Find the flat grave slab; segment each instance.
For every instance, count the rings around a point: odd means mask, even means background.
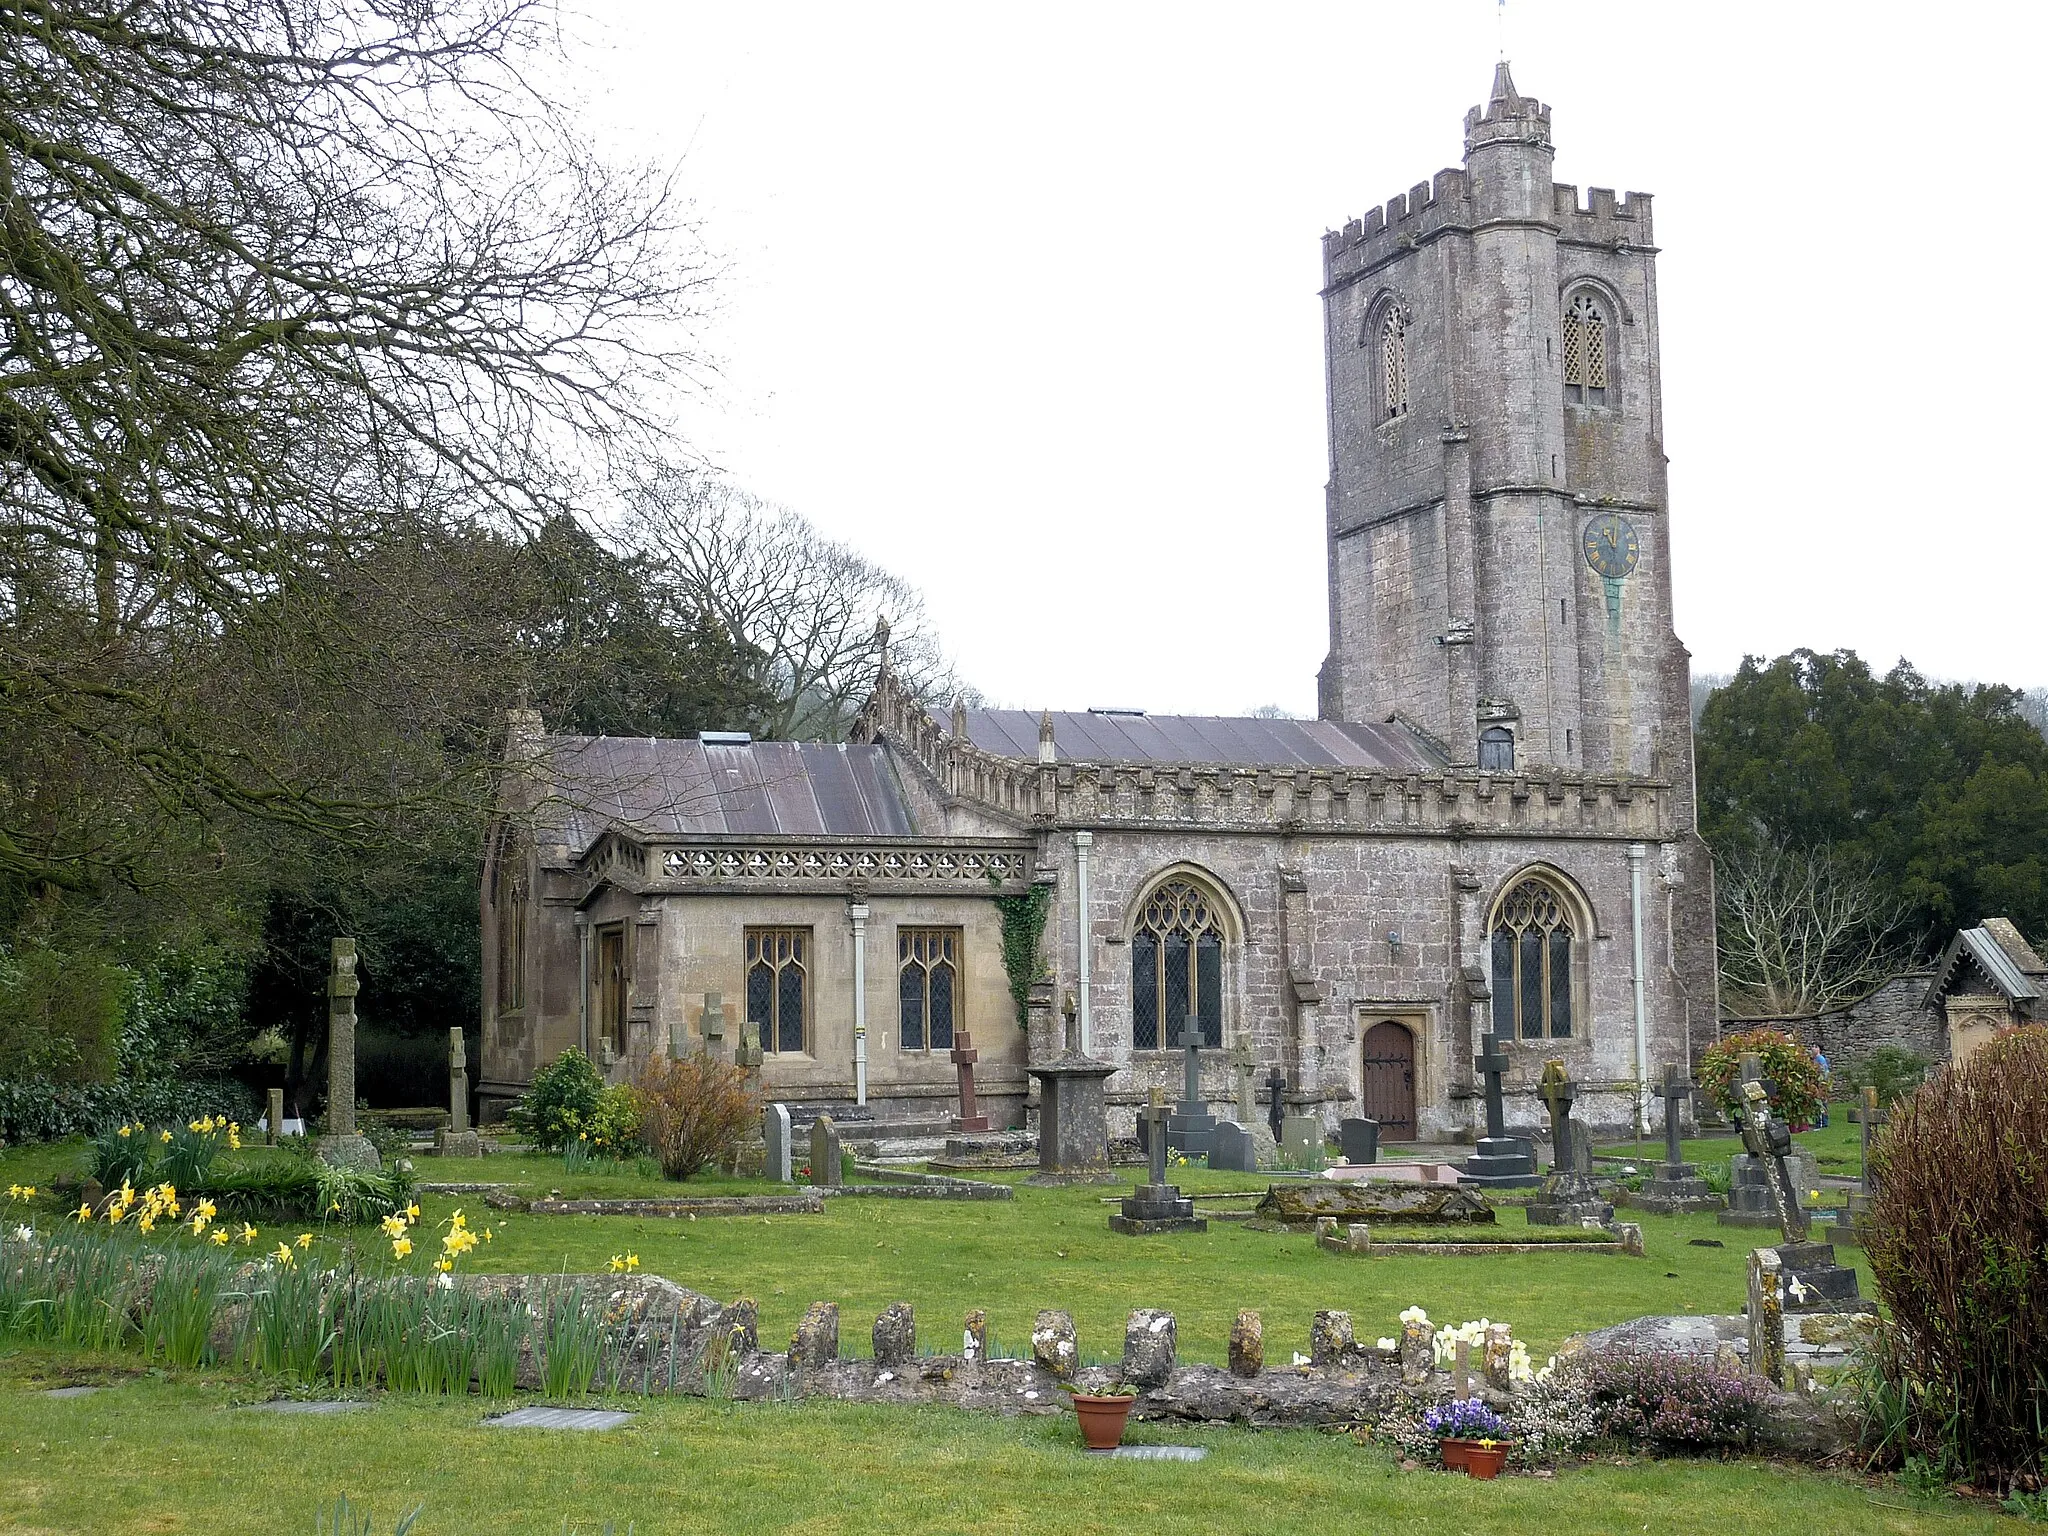
[[[43,1395],[57,1399],[66,1399],[83,1397],[104,1390],[100,1387],[92,1385],[76,1385],[47,1390]]]
[[[1205,1458],[1209,1451],[1204,1447],[1169,1445],[1130,1445],[1102,1451],[1089,1451],[1089,1455],[1120,1459],[1195,1462]]]
[[[326,1400],[274,1399],[263,1403],[247,1405],[244,1411],[267,1412],[276,1414],[326,1416],[338,1415],[367,1408],[369,1404],[359,1400]]]
[[[627,1423],[635,1416],[631,1412],[598,1410],[587,1410],[529,1406],[484,1422],[491,1427],[579,1430],[609,1430]]]

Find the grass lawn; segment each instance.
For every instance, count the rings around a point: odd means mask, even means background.
[[[593,1536],[612,1521],[617,1535],[766,1530],[875,1536],[1052,1530],[1098,1536],[1143,1532],[1317,1532],[1381,1529],[1469,1536],[1568,1528],[1577,1536],[1644,1531],[1713,1534],[1786,1522],[1806,1536],[2022,1530],[1984,1507],[1918,1500],[1893,1487],[1757,1462],[1612,1461],[1484,1483],[1435,1472],[1403,1473],[1387,1455],[1334,1435],[1137,1424],[1130,1440],[1202,1445],[1210,1456],[1198,1464],[1094,1460],[1080,1451],[1071,1417],[1022,1419],[817,1402],[743,1405],[686,1400],[624,1401],[637,1415],[627,1428],[596,1434],[486,1428],[483,1401],[381,1397],[370,1409],[332,1418],[241,1412],[267,1389],[224,1373],[154,1374],[100,1358],[40,1349],[0,1352],[0,1532],[291,1536],[314,1531],[315,1511],[342,1493],[374,1510],[380,1536],[403,1510],[425,1505],[414,1536],[581,1532]],[[42,1390],[75,1379],[110,1383],[91,1397],[51,1400]]]
[[[1573,1333],[1654,1313],[1736,1313],[1746,1294],[1746,1253],[1759,1234],[1718,1226],[1711,1216],[1669,1217],[1630,1212],[1644,1227],[1647,1258],[1573,1252],[1455,1257],[1408,1255],[1363,1259],[1321,1252],[1307,1234],[1272,1234],[1215,1221],[1206,1233],[1130,1238],[1111,1233],[1106,1220],[1120,1186],[1028,1187],[1019,1173],[1000,1176],[1018,1186],[1015,1201],[978,1203],[837,1197],[822,1215],[689,1219],[499,1214],[473,1196],[423,1196],[422,1229],[428,1235],[456,1209],[496,1234],[464,1262],[473,1271],[599,1273],[613,1255],[637,1254],[641,1269],[726,1301],[745,1294],[759,1301],[762,1341],[787,1340],[808,1302],[839,1303],[843,1352],[866,1353],[873,1317],[895,1301],[913,1303],[926,1348],[955,1349],[966,1311],[986,1308],[993,1345],[1022,1353],[1040,1307],[1072,1312],[1084,1361],[1115,1362],[1129,1310],[1143,1306],[1173,1310],[1182,1359],[1222,1363],[1237,1309],[1263,1313],[1269,1361],[1306,1351],[1312,1313],[1321,1307],[1350,1310],[1360,1339],[1394,1335],[1400,1311],[1416,1303],[1441,1322],[1483,1317],[1511,1323],[1539,1361]],[[423,1180],[512,1178],[536,1193],[576,1187],[558,1160],[495,1157],[482,1160],[417,1159]],[[0,1152],[0,1183],[40,1183],[84,1155],[77,1146]],[[1191,1193],[1262,1189],[1257,1178],[1188,1167],[1174,1176]],[[774,1188],[726,1181],[669,1184],[618,1177],[619,1193]],[[1528,1226],[1520,1208],[1507,1207],[1493,1233],[1509,1239]],[[374,1229],[358,1229],[352,1239],[373,1256],[384,1251]],[[429,1236],[411,1262],[421,1268],[434,1244]],[[1840,1260],[1861,1263],[1861,1251],[1843,1248]],[[292,1232],[265,1231],[265,1247]],[[344,1238],[321,1238],[330,1253]]]
[[[1854,1178],[1862,1173],[1860,1126],[1846,1120],[1847,1105],[1835,1105],[1832,1125],[1796,1134],[1793,1141],[1813,1152],[1821,1173]],[[1737,1136],[1682,1140],[1680,1149],[1685,1160],[1697,1163],[1718,1163],[1725,1169],[1727,1159],[1745,1149]],[[1602,1154],[1628,1155],[1652,1163],[1662,1162],[1665,1144],[1661,1133],[1639,1142],[1603,1143],[1596,1149]]]

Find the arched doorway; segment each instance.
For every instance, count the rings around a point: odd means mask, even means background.
[[[1379,1122],[1381,1142],[1416,1139],[1415,1038],[1408,1028],[1392,1020],[1381,1020],[1370,1027],[1363,1036],[1362,1091],[1364,1116]]]

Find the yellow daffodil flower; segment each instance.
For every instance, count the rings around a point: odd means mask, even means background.
[[[228,1143],[231,1150],[241,1150],[241,1141],[238,1123],[229,1122],[228,1131]]]
[[[280,1242],[273,1256],[278,1263],[289,1266],[295,1264],[295,1255],[290,1247],[284,1243]]]
[[[382,1229],[387,1236],[395,1240],[404,1236],[408,1225],[404,1218],[398,1215],[393,1215],[384,1219],[381,1225]]]
[[[452,1271],[453,1267],[453,1262],[446,1258],[437,1261],[434,1268],[441,1273],[446,1274]]]
[[[626,1266],[624,1256],[615,1254],[608,1260],[608,1268],[613,1274],[624,1273]]]
[[[299,1234],[295,1241],[297,1248],[303,1251],[309,1249],[313,1240],[313,1234],[308,1232]]]
[[[626,1257],[626,1266],[629,1271],[637,1270],[640,1266],[640,1261],[636,1253],[628,1253]]]
[[[226,1246],[231,1240],[232,1235],[225,1227],[213,1229],[210,1235],[210,1241],[217,1246]]]
[[[491,1228],[487,1228],[482,1231],[482,1238],[487,1244],[494,1239],[495,1229]]]
[[[217,1206],[209,1199],[202,1199],[195,1209],[195,1214],[202,1216],[210,1223],[217,1215]]]
[[[417,1203],[411,1203],[406,1209],[406,1214],[409,1219],[416,1221],[420,1215],[420,1209]]]
[[[241,1239],[244,1244],[252,1243],[258,1235],[257,1228],[245,1222],[240,1234]]]
[[[118,1131],[118,1135],[124,1139],[131,1137],[133,1128],[129,1125],[123,1124]]]
[[[138,1217],[137,1224],[139,1230],[145,1234],[151,1233],[154,1229],[154,1219],[151,1214],[146,1212]]]
[[[166,1129],[160,1133],[160,1141],[167,1144],[171,1142],[173,1138],[170,1130]]]
[[[92,1214],[92,1207],[90,1202],[82,1202],[76,1214],[77,1221],[82,1224],[90,1221]]]
[[[413,1249],[413,1245],[409,1237],[401,1235],[394,1238],[392,1242],[393,1255],[395,1259],[403,1259],[409,1256]]]

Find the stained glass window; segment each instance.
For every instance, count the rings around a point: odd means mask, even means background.
[[[1563,322],[1563,375],[1567,401],[1582,404],[1606,405],[1609,382],[1608,324],[1600,308],[1591,295],[1580,293],[1567,309]]]
[[[1222,916],[1213,897],[1191,881],[1175,880],[1165,883],[1147,900],[1132,940],[1132,1021],[1134,1050],[1174,1049],[1190,1014],[1197,1018],[1204,1048],[1222,1048],[1222,969],[1224,934]]]
[[[898,929],[900,1032],[901,1047],[907,1051],[950,1051],[953,1047],[956,1010],[958,1000],[961,930],[954,928],[906,928]]]
[[[1491,935],[1492,1006],[1494,1031],[1504,1038],[1536,1039],[1569,1037],[1572,1033],[1574,944],[1576,936],[1570,910],[1559,891],[1545,879],[1534,877],[1519,882],[1501,901]]]
[[[745,990],[748,1026],[754,1030],[763,1052],[790,1054],[809,1052],[809,998],[810,930],[802,928],[749,928],[745,932],[747,969]]]

